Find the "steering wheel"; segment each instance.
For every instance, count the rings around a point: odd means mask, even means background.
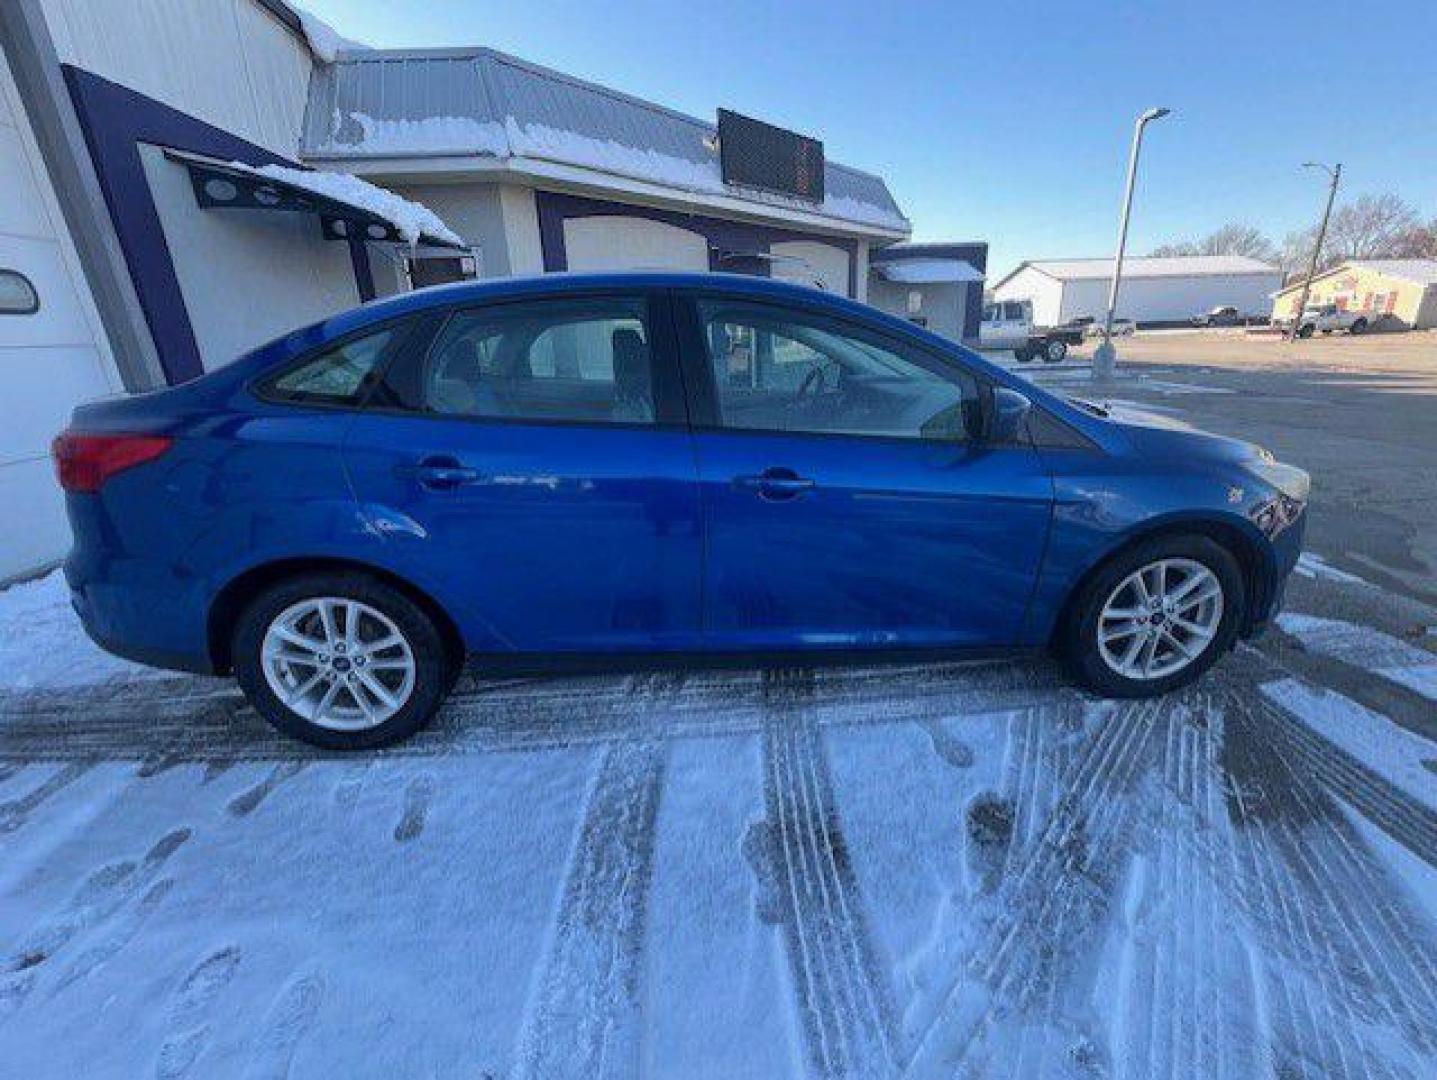
[[[827,369],[833,367],[838,373],[833,382],[833,389],[837,389],[841,378],[842,368],[836,361],[829,360],[812,368],[804,377],[796,391],[794,397],[795,402],[799,401],[818,385],[822,389],[828,389],[829,380],[826,374]]]

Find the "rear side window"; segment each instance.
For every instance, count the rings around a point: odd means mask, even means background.
[[[423,413],[479,419],[650,425],[656,421],[650,332],[643,298],[617,297],[534,301],[455,311],[441,331],[418,373],[391,388],[400,405]]]
[[[287,402],[341,405],[357,405],[362,402],[386,366],[415,335],[415,321],[386,325],[370,333],[352,338],[281,372],[262,383],[260,389],[262,396]]]

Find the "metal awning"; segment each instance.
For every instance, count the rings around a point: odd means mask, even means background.
[[[410,245],[410,241],[391,220],[369,208],[277,178],[265,175],[236,163],[224,163],[193,154],[167,148],[165,157],[186,167],[199,207],[208,209],[262,210],[316,214],[320,219],[325,239],[344,240],[356,236],[366,241]],[[419,242],[426,246],[467,251],[468,246],[425,229],[419,233]]]
[[[950,258],[916,257],[871,262],[872,271],[892,282],[907,284],[938,284],[980,282],[986,277],[966,260]]]

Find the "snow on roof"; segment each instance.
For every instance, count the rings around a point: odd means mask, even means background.
[[[929,258],[919,257],[872,263],[872,271],[891,281],[908,284],[923,284],[975,282],[984,280],[984,275],[967,262],[959,259]]]
[[[1155,277],[1174,277],[1200,275],[1265,274],[1280,273],[1279,268],[1251,257],[1236,255],[1198,255],[1192,256],[1157,257],[1128,256],[1124,258],[1122,275],[1126,278]],[[1114,260],[1110,257],[1061,260],[1036,260],[1026,263],[1055,278],[1076,280],[1108,278],[1112,276]]]
[[[363,50],[369,47],[342,36],[327,23],[301,6],[292,3],[287,5],[299,20],[305,38],[311,51],[320,62],[326,64],[333,64],[342,50]]]
[[[1359,259],[1349,260],[1341,265],[1347,267],[1357,267],[1392,276],[1399,277],[1426,286],[1437,284],[1437,259]]]
[[[724,185],[714,139],[715,125],[667,108],[487,49],[437,49],[429,50],[375,50],[345,54],[313,74],[301,145],[304,159],[350,161],[378,158],[471,155],[553,162],[691,192],[719,194],[789,210],[820,213],[838,219],[906,234],[910,227],[881,178],[830,161],[825,164],[825,201],[817,207],[798,199]]]
[[[1250,274],[1281,275],[1281,269],[1256,259],[1237,255],[1168,257],[1125,257],[1123,264],[1123,279],[1196,276],[1244,275]],[[1079,259],[1026,261],[999,282],[998,287],[1023,269],[1030,267],[1058,280],[1087,280],[1112,278],[1114,260],[1110,258]]]
[[[1398,277],[1423,286],[1437,285],[1437,260],[1423,259],[1350,259],[1314,276],[1314,283],[1356,268],[1364,269],[1394,277]],[[1305,283],[1305,274],[1270,295],[1278,297],[1301,289]]]
[[[229,167],[286,183],[372,213],[389,222],[411,244],[418,244],[423,236],[460,247],[466,246],[464,240],[452,230],[432,211],[421,204],[411,201],[350,174],[319,170],[306,170],[274,165],[254,167],[238,162],[230,162]]]

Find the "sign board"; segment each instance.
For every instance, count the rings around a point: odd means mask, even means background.
[[[797,198],[817,204],[824,199],[824,148],[820,141],[720,108],[717,113],[722,182]]]

